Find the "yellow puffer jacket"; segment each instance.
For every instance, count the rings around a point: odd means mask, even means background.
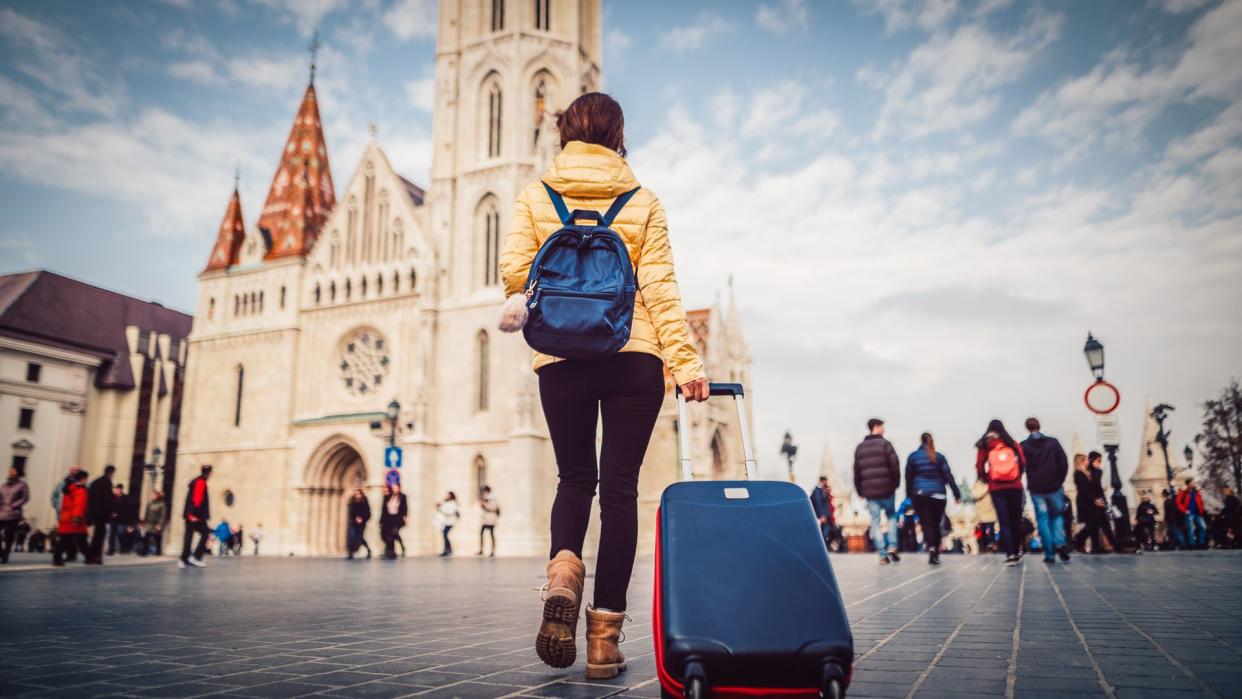
[[[665,213],[657,197],[645,188],[638,191],[617,216],[611,227],[624,239],[635,272],[638,289],[630,338],[621,351],[644,352],[662,357],[680,386],[706,375],[690,334],[675,275]],[[542,180],[562,195],[569,209],[589,209],[604,212],[617,196],[639,185],[625,159],[603,146],[572,141],[558,154]],[[541,245],[562,225],[541,182],[530,183],[516,200],[513,218],[499,262],[507,296],[524,292],[530,266]],[[535,370],[560,358],[536,353]]]

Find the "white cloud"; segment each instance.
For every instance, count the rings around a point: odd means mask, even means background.
[[[1043,93],[1014,120],[1013,130],[1020,135],[1035,135],[1064,146],[1085,146],[1102,140],[1112,145],[1137,143],[1152,119],[1173,103],[1206,99],[1236,100],[1242,92],[1242,63],[1235,58],[1242,54],[1242,3],[1232,2],[1222,4],[1196,20],[1189,30],[1186,49],[1173,60],[1146,68],[1132,52],[1123,48],[1111,51],[1087,74],[1070,79]],[[1102,132],[1093,127],[1102,122],[1109,122],[1111,129]]]
[[[721,16],[706,12],[699,15],[691,24],[679,27],[675,27],[662,34],[660,38],[661,44],[666,48],[678,53],[682,53],[695,50],[701,47],[712,38],[732,30],[732,25]]]
[[[925,31],[933,31],[944,27],[958,10],[958,0],[852,0],[855,5],[864,15],[877,14],[883,18],[886,32],[890,34],[917,26]],[[994,1],[985,5],[995,5]]]
[[[752,96],[746,111],[748,116],[741,126],[741,135],[748,138],[764,140],[766,149],[762,158],[768,160],[782,157],[808,145],[818,143],[829,136],[840,123],[840,118],[832,109],[811,103],[806,85],[801,82],[789,80],[757,90]],[[790,136],[797,141],[791,143]]]
[[[884,138],[895,135],[908,139],[917,138],[938,132],[962,130],[991,116],[999,104],[998,89],[1019,80],[1032,66],[1043,50],[1059,37],[1062,23],[1061,16],[1036,14],[1011,36],[998,36],[978,23],[962,26],[950,34],[936,34],[914,49],[893,76],[883,78],[873,70],[860,72],[860,80],[873,87],[884,87],[885,102],[876,123],[875,138]]]
[[[756,22],[764,29],[777,33],[783,33],[797,29],[805,29],[809,22],[809,14],[806,0],[780,0],[774,4],[761,4],[756,13]]]
[[[1212,0],[1159,0],[1158,3],[1163,10],[1172,14],[1178,14],[1196,10],[1208,4]]]
[[[309,36],[320,27],[326,17],[348,6],[347,0],[253,0],[259,4],[270,8],[294,23],[301,35]]]
[[[18,70],[44,87],[46,96],[57,95],[56,104],[66,109],[107,116],[116,113],[125,99],[123,83],[101,73],[97,63],[79,50],[77,43],[52,26],[21,14],[10,8],[0,8],[0,35],[6,38],[10,44],[23,50],[14,65]]]
[[[427,68],[421,78],[405,83],[405,90],[408,103],[416,108],[426,112],[432,112],[435,106],[435,77],[433,68]]]
[[[210,85],[218,83],[220,79],[211,64],[206,61],[196,60],[195,61],[179,62],[169,64],[167,70],[171,76],[203,85]]]
[[[633,39],[626,33],[623,30],[614,28],[606,32],[605,37],[605,53],[613,66],[620,66],[625,64],[625,58],[629,51],[633,45]]]
[[[19,257],[26,264],[34,264],[39,262],[41,258],[34,240],[26,234],[18,232],[10,232],[0,237],[0,251],[3,257],[11,260]]]
[[[430,0],[397,0],[388,12],[383,15],[383,22],[398,39],[405,40],[420,36],[435,36],[437,31],[436,10],[435,3]]]

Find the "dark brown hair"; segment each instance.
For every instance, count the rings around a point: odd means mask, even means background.
[[[1025,425],[1026,429],[1030,432],[1037,432],[1041,430],[1041,425],[1038,419],[1034,417],[1030,417],[1025,421]]]
[[[622,157],[626,156],[624,133],[624,116],[620,105],[609,95],[598,92],[589,92],[580,96],[571,103],[568,108],[556,114],[556,125],[560,136],[562,149],[571,141],[579,141],[600,145],[615,151]]]
[[[925,449],[929,460],[933,465],[937,463],[937,453],[935,447],[933,436],[928,432],[924,432],[921,436],[920,440],[922,445]]]

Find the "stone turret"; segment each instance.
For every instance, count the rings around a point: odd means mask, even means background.
[[[1159,427],[1151,415],[1152,406],[1150,399],[1146,402],[1144,413],[1144,426],[1139,451],[1139,461],[1129,481],[1140,499],[1145,494],[1150,495],[1163,517],[1163,499],[1160,492],[1168,487],[1167,473],[1163,453],[1156,439]],[[1169,463],[1173,471],[1175,487],[1180,487],[1183,480],[1191,475],[1189,471],[1178,458],[1177,450],[1170,448]]]

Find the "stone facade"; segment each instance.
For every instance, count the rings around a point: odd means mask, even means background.
[[[464,514],[453,536],[465,551],[478,534],[478,487],[489,483],[503,509],[497,536],[499,555],[543,555],[548,544],[547,519],[557,479],[528,349],[521,337],[494,330],[503,295],[496,267],[513,200],[524,185],[538,177],[556,150],[547,115],[600,84],[601,16],[598,0],[551,0],[549,13],[536,17],[534,4],[461,0],[440,3],[431,183],[426,191],[395,173],[374,135],[347,185],[335,192],[329,174],[318,184],[337,196],[325,219],[305,219],[310,250],[305,255],[273,256],[271,232],[256,224],[237,247],[229,213],[214,250],[236,250],[236,261],[200,274],[198,308],[190,344],[186,427],[180,454],[184,464],[212,464],[213,517],[249,527],[261,523],[267,535],[263,551],[270,554],[335,555],[344,551],[346,496],[356,487],[365,488],[377,513],[384,477],[383,451],[391,433],[403,451],[402,484],[410,503],[409,525],[401,535],[411,554],[432,554],[440,541],[432,523],[435,502],[449,490],[457,493]],[[690,412],[697,475],[739,476],[743,468],[732,405],[715,402]],[[693,329],[713,379],[746,381],[749,359],[734,303],[726,314],[718,306],[689,313]],[[643,550],[650,550],[659,493],[676,475],[675,407],[669,393],[640,480]],[[309,87],[285,150],[306,140],[317,153],[321,132],[305,130],[304,113],[320,114]],[[198,469],[186,467],[174,492],[173,508],[179,517],[185,483]],[[393,401],[401,406],[394,426],[385,414]],[[283,154],[277,178],[293,168]]]

